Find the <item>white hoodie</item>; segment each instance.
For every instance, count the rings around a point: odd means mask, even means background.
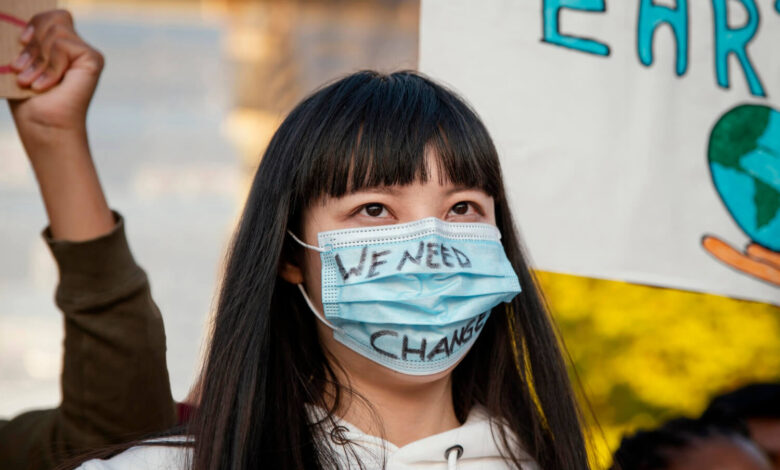
[[[329,438],[325,443],[334,450],[339,462],[338,469],[358,468],[355,457],[360,459],[361,465],[368,470],[381,469],[385,460],[385,470],[502,470],[513,468],[511,461],[502,457],[494,437],[491,422],[483,407],[474,407],[464,424],[457,428],[424,438],[399,448],[393,444],[380,438],[366,434],[350,423],[343,420],[336,420],[337,431],[333,432],[334,426],[323,429],[325,435],[348,440],[353,444],[350,450]],[[81,465],[77,470],[123,470],[138,469],[161,470],[187,470],[187,459],[191,454],[191,448],[155,446],[136,446],[108,460],[90,460]],[[538,466],[529,455],[523,454],[526,460],[521,470],[539,470]],[[172,437],[156,441],[184,442],[185,437]],[[310,414],[319,415],[315,410],[310,409]]]

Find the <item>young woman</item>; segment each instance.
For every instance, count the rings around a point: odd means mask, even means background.
[[[523,256],[506,197],[497,153],[486,129],[474,112],[454,93],[413,71],[389,74],[359,72],[320,89],[296,106],[277,131],[263,156],[230,249],[201,380],[201,400],[193,420],[182,435],[143,442],[109,459],[84,462],[82,469],[167,468],[185,469],[416,468],[461,468],[587,469],[580,419],[552,323]],[[57,18],[52,14],[36,18],[28,52],[39,70],[53,70],[50,87],[65,73],[64,87],[78,58],[66,45],[76,37],[72,27],[62,25],[47,54],[35,55],[37,41],[45,41],[39,31]],[[68,91],[80,96],[74,79]]]

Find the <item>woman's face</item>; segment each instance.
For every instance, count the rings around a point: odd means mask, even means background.
[[[313,204],[303,212],[302,234],[295,234],[308,244],[317,246],[317,233],[339,229],[406,223],[429,217],[435,217],[448,222],[476,222],[496,225],[494,199],[480,189],[459,187],[447,182],[442,184],[438,167],[428,154],[429,179],[425,182],[416,182],[403,186],[398,185],[374,188],[351,193],[339,198],[324,197]],[[440,373],[426,376],[411,376],[388,369],[358,354],[335,340],[331,329],[317,320],[320,340],[323,346],[350,375],[350,379],[364,380],[380,386],[387,386],[431,382],[448,376],[455,365]],[[284,263],[280,273],[287,282],[303,284],[315,308],[322,313],[321,290],[321,264],[319,252],[306,249],[302,267]]]

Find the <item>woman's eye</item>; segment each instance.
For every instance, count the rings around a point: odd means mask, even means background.
[[[371,217],[380,217],[387,211],[384,205],[377,203],[372,203],[364,206],[361,212]]]
[[[466,215],[469,211],[471,205],[470,203],[465,201],[461,201],[452,206],[451,211],[452,212],[457,215]]]

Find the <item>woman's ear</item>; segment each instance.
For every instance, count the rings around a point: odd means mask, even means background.
[[[279,271],[279,275],[286,281],[292,284],[300,284],[304,281],[302,272],[301,268],[294,264],[288,261],[283,260],[280,264]]]

